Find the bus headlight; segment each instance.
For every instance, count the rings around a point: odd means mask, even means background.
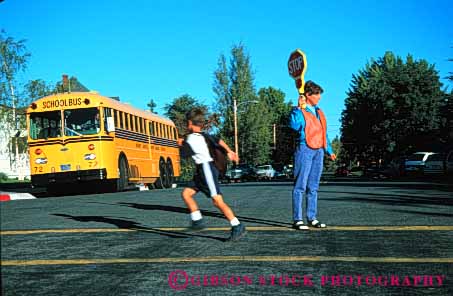
[[[92,154],[85,154],[84,157],[85,160],[92,160],[96,159],[96,155],[91,153]]]
[[[36,158],[35,161],[36,164],[46,164],[48,161],[48,159],[46,158]]]

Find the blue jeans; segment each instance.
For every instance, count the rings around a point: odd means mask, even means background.
[[[293,192],[293,221],[303,221],[303,205],[302,205],[304,194],[306,192],[306,199],[305,206],[307,219],[311,221],[316,219],[317,211],[317,201],[318,197],[317,192],[319,188],[319,184],[323,168],[324,151],[322,148],[318,149],[312,149],[306,146],[306,144],[300,144],[297,149],[294,156],[294,172],[295,180]]]

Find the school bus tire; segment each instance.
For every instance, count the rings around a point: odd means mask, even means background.
[[[163,158],[160,158],[159,163],[159,178],[156,180],[155,185],[156,188],[161,189],[166,188],[167,180],[167,169],[165,161]]]
[[[174,180],[174,172],[172,163],[170,157],[169,159],[168,157],[166,166],[167,174],[167,178],[165,186],[167,188],[171,188],[173,184]]]
[[[119,158],[118,163],[118,169],[119,175],[116,183],[116,188],[118,192],[123,191],[127,188],[129,181],[129,173],[127,161],[126,157],[122,154]]]

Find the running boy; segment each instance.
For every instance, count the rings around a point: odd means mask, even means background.
[[[205,115],[203,109],[199,108],[195,108],[186,113],[187,128],[190,132],[185,139],[179,139],[178,144],[188,150],[196,164],[196,168],[194,173],[193,186],[183,188],[182,197],[190,212],[192,223],[191,228],[199,230],[205,228],[203,218],[194,197],[200,191],[204,193],[207,197],[211,198],[214,205],[221,211],[232,226],[231,231],[230,241],[235,241],[244,235],[246,230],[244,225],[236,218],[232,210],[224,201],[220,191],[218,178],[219,173],[214,164],[213,159],[210,153],[207,141],[212,141],[224,149],[227,153],[229,159],[236,162],[239,161],[237,154],[231,150],[225,142],[201,132],[205,122]]]

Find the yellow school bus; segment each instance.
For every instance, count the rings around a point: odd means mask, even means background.
[[[66,184],[76,184],[90,181],[102,181],[118,191],[122,191],[134,183],[153,184],[158,188],[170,188],[174,180],[180,173],[180,158],[177,143],[177,131],[172,121],[147,111],[140,110],[129,105],[93,92],[76,92],[72,93],[61,93],[41,98],[31,104],[27,110],[27,121],[31,176],[33,186],[46,186],[49,191]]]

